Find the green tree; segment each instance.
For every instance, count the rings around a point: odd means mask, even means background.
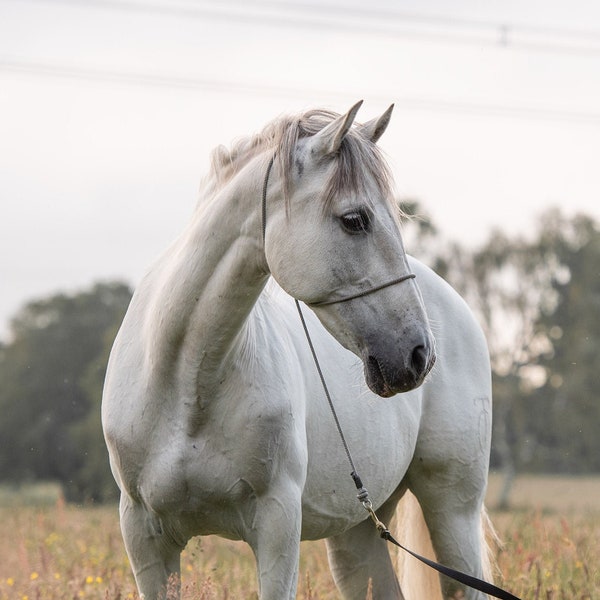
[[[600,405],[597,400],[600,390],[600,356],[597,351],[600,344],[600,235],[597,222],[587,216],[566,217],[554,208],[541,216],[539,227],[532,237],[508,237],[499,233],[492,235],[484,246],[463,256],[455,273],[450,270],[449,278],[462,292],[479,315],[489,340],[494,374],[495,420],[494,455],[496,461],[505,467],[508,477],[517,470],[552,472],[587,472],[600,470]]]
[[[568,221],[558,210],[545,214],[543,234],[540,240],[540,255],[556,266],[551,283],[554,294],[553,302],[544,305],[535,326],[538,337],[546,340],[546,351],[539,354],[535,364],[544,371],[544,381],[531,396],[531,419],[527,430],[531,440],[530,461],[531,467],[549,472],[600,472],[600,301],[600,226],[589,216],[578,215]]]
[[[600,361],[599,306],[600,264],[598,224],[588,216],[566,217],[557,210],[548,210],[540,220],[539,227],[527,237],[509,235],[495,230],[480,247],[469,249],[458,243],[440,239],[434,226],[423,229],[420,221],[409,222],[410,234],[425,243],[428,263],[463,295],[478,317],[488,340],[493,371],[494,397],[494,435],[492,451],[493,464],[506,470],[506,483],[500,503],[507,502],[512,477],[517,470],[538,470],[560,472],[600,470],[600,404],[597,400],[600,389]],[[411,203],[404,208],[409,213],[422,212],[418,204]]]
[[[77,491],[77,498],[97,495],[97,490],[84,491],[75,479],[89,451],[88,442],[92,438],[75,434],[90,417],[90,411],[98,409],[97,391],[90,392],[90,366],[107,359],[107,336],[114,334],[116,326],[122,318],[131,297],[130,289],[122,283],[100,283],[90,290],[74,295],[62,294],[29,303],[16,315],[11,324],[11,341],[3,347],[0,356],[0,437],[3,446],[0,455],[0,480],[17,481],[36,479],[50,479],[62,482],[67,492]],[[98,389],[101,389],[101,380],[97,379]]]
[[[101,421],[101,406],[103,385],[109,356],[121,319],[114,327],[107,329],[104,335],[104,347],[100,355],[90,363],[81,377],[80,384],[82,389],[87,396],[90,406],[86,417],[74,423],[69,429],[69,436],[78,449],[77,460],[73,469],[72,478],[67,487],[68,496],[98,501],[106,501],[118,498],[118,490],[110,469],[107,450],[103,435]]]

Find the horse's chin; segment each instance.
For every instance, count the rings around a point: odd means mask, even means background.
[[[365,378],[367,385],[372,392],[384,398],[389,398],[397,393],[387,383],[380,365],[376,358],[372,356],[368,356],[365,362]]]
[[[388,384],[384,384],[383,388],[378,391],[371,388],[372,391],[378,395],[383,398],[389,398],[399,393],[391,389],[386,385]]]

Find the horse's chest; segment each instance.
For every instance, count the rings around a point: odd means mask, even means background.
[[[256,498],[268,489],[272,481],[282,448],[290,445],[289,432],[290,428],[280,411],[274,414],[265,411],[239,410],[222,420],[216,419],[192,436],[181,434],[176,440],[172,438],[150,457],[142,478],[144,500],[158,513],[184,513],[191,516],[199,533],[224,533],[222,524],[225,515],[232,513],[251,519]],[[230,516],[226,520],[231,523]]]

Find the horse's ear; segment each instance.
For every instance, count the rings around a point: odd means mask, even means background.
[[[357,113],[363,102],[362,100],[351,107],[349,111],[344,115],[340,116],[320,131],[310,138],[310,151],[316,155],[326,156],[334,154],[338,151],[345,136],[347,134],[353,123]]]
[[[374,143],[378,141],[385,131],[389,123],[394,106],[393,104],[379,117],[371,120],[365,123],[358,128],[362,135]]]

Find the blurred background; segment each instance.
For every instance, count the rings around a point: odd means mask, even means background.
[[[500,473],[493,501],[508,507],[516,473],[597,475],[600,467],[600,5],[596,1],[353,0],[0,0],[0,457],[0,482],[10,487],[52,480],[70,500],[107,500],[116,497],[98,422],[101,388],[108,351],[135,285],[155,258],[183,228],[194,209],[199,181],[207,170],[210,149],[254,132],[277,115],[320,106],[343,112],[359,99],[366,100],[357,119],[368,120],[395,103],[393,120],[381,142],[396,177],[398,199],[405,211],[418,217],[405,224],[406,248],[449,280],[470,302],[487,334],[494,367],[495,421],[492,467]]]

